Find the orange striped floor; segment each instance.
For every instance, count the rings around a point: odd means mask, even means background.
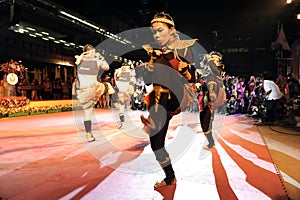
[[[289,199],[277,170],[266,146],[251,118],[237,115],[233,116],[216,115],[214,122],[214,136],[216,140],[216,147],[212,152],[203,150],[206,140],[199,125],[198,113],[183,112],[172,119],[166,144],[166,148],[170,154],[177,179],[177,184],[154,190],[153,185],[164,178],[164,174],[155,159],[150,147],[148,136],[142,130],[142,125],[139,118],[141,114],[147,115],[147,111],[137,111],[127,110],[125,115],[126,125],[124,129],[117,129],[118,119],[118,111],[113,109],[96,109],[93,119],[93,132],[96,138],[95,142],[89,143],[85,141],[83,122],[83,114],[81,110],[77,111],[0,119],[0,198],[12,200],[16,199],[88,199],[121,200],[174,199],[178,200],[185,199],[205,199],[209,200],[220,199],[228,200],[237,199]]]

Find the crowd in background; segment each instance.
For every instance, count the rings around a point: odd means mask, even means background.
[[[3,76],[3,78],[1,81],[1,87],[2,85],[4,90],[3,95],[5,97],[22,96],[27,98],[31,100],[49,100],[68,99],[72,99],[72,84],[74,80],[74,77],[69,77],[65,83],[62,78],[58,77],[52,80],[47,75],[40,85],[35,78],[28,80],[24,77],[19,78],[17,83],[14,85],[8,84],[6,80],[6,76]],[[25,87],[30,86],[32,87]]]
[[[263,85],[264,75],[251,75],[250,77],[242,76],[234,76],[228,73],[227,73],[223,80],[223,83],[226,89],[226,94],[227,102],[221,107],[217,109],[217,112],[221,114],[229,115],[241,113],[242,114],[248,114],[253,116],[258,115],[263,115],[261,110],[265,102],[266,92]],[[46,76],[39,88],[28,90],[22,90],[22,86],[35,86],[39,85],[36,79],[29,81],[24,78],[21,78],[16,85],[5,88],[5,96],[25,96],[31,100],[48,100],[69,99],[76,98],[74,86],[75,77],[68,77],[66,82],[59,77],[51,80],[49,76]],[[282,97],[277,107],[279,110],[275,113],[281,117],[287,114],[288,107],[294,99],[299,99],[300,93],[300,86],[298,80],[291,74],[287,75],[281,73],[273,80],[279,88],[282,94]],[[134,92],[130,99],[126,99],[126,107],[135,110],[145,110],[143,99],[145,91],[143,77],[138,77],[134,88]],[[113,95],[104,93],[95,105],[95,108],[114,108],[113,104],[115,100]],[[108,82],[115,88],[115,79],[107,74],[98,78],[100,82]],[[188,110],[191,112],[198,112],[197,97],[195,95],[195,101]],[[5,84],[5,78],[2,79],[1,85],[5,86],[10,84]]]
[[[226,89],[226,96],[227,100],[224,105],[216,110],[217,113],[228,115],[239,114],[247,114],[251,116],[257,116],[264,117],[261,109],[263,108],[267,95],[263,85],[264,79],[264,74],[256,75],[252,75],[248,77],[244,76],[234,76],[227,73],[223,80],[223,83]],[[288,115],[288,108],[293,100],[300,98],[300,83],[291,75],[279,74],[273,81],[279,88],[282,96],[276,108],[278,111],[276,114],[278,118]],[[144,110],[145,106],[143,103],[143,99],[145,92],[143,79],[139,77],[136,84],[134,93],[130,99],[127,98],[126,107],[135,110]],[[110,95],[104,94],[97,104],[95,108],[113,108],[114,98]],[[192,112],[198,112],[197,95],[196,93],[195,101],[187,111]],[[99,81],[109,81],[115,88],[114,78],[112,77],[107,76]]]
[[[273,82],[279,89],[282,97],[276,101],[276,106],[270,111],[272,116],[268,116],[267,117],[268,105],[268,95],[269,95],[265,89],[264,82],[266,76],[267,72],[263,72],[265,73],[254,75],[248,76],[234,76],[228,73],[224,76],[223,82],[226,92],[226,98],[227,100],[225,104],[217,109],[216,112],[220,114],[228,115],[241,114],[245,114],[249,116],[257,117],[261,123],[263,121],[267,122],[269,117],[273,119],[282,119],[296,113],[300,114],[300,85],[297,79],[290,74],[287,75],[280,73],[276,78],[272,79],[268,76],[269,81]],[[197,100],[197,93],[195,99],[188,111],[193,112],[199,112]]]
[[[266,75],[268,72],[258,75],[253,75],[249,77],[239,76],[232,76],[229,74],[226,75],[223,81],[226,89],[226,94],[227,100],[226,104],[222,107],[218,109],[218,112],[228,115],[237,114],[239,113],[244,114],[248,114],[252,116],[257,115],[262,118],[264,118],[263,108],[265,108],[268,94],[266,90],[266,86],[264,86],[264,82]],[[294,100],[300,98],[300,86],[298,81],[290,74],[289,75],[279,74],[277,78],[269,80],[270,81],[277,85],[279,89],[282,96],[277,103],[275,108],[277,112],[274,112],[278,120],[279,119],[289,114],[288,111],[289,107]]]
[[[135,110],[145,110],[145,106],[142,99],[144,98],[145,91],[143,78],[139,77],[134,85],[134,93],[132,94],[130,99],[126,99],[125,106],[127,108],[129,108]],[[105,75],[104,77],[100,77],[99,81],[102,82],[109,82],[116,91],[116,93],[110,95],[106,93],[103,94],[98,101],[95,106],[95,108],[115,108],[114,104],[117,100],[117,91],[115,79],[114,77],[110,77],[109,75]]]

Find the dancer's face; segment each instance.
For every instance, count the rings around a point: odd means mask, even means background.
[[[166,46],[171,39],[171,35],[172,31],[173,28],[170,29],[167,24],[160,22],[155,22],[154,24],[153,22],[151,29],[152,27],[153,36],[157,43],[162,47]]]

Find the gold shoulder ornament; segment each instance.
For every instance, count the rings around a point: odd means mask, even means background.
[[[199,39],[192,39],[190,40],[177,40],[171,44],[169,45],[168,46],[169,49],[183,49],[191,46],[195,44],[198,40]]]

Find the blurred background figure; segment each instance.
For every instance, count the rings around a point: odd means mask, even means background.
[[[40,100],[38,90],[37,88],[33,88],[31,91],[31,100]],[[29,84],[32,86],[38,86],[38,81],[36,79],[32,79],[31,83]]]
[[[95,99],[98,99],[105,91],[108,87],[104,84],[99,82],[97,78],[98,73],[100,69],[109,70],[109,66],[103,56],[97,54],[93,45],[88,44],[83,47],[83,53],[79,56],[75,56],[76,60],[75,64],[77,65],[78,82],[77,86],[78,86],[76,91],[77,97],[84,111],[84,119],[83,119],[87,140],[89,142],[95,141],[95,137],[92,133],[92,117],[94,106]]]
[[[144,95],[144,93],[141,87],[136,87],[136,89],[132,95],[131,98],[131,109],[134,110],[146,110],[145,105],[143,101]]]
[[[53,99],[56,100],[62,99],[62,96],[63,92],[62,94],[63,89],[62,80],[61,78],[55,78],[55,79],[52,90]]]
[[[121,67],[115,70],[115,74],[114,75],[116,86],[115,85],[116,96],[117,98],[114,103],[114,106],[119,109],[119,115],[120,123],[119,128],[123,128],[125,124],[125,108],[128,100],[130,101],[132,96],[134,93],[134,86],[136,83],[135,74],[135,70],[132,64],[130,63],[124,62]]]
[[[272,80],[273,79],[266,74],[265,73],[263,84],[264,89],[266,93],[266,116],[265,121],[268,122],[274,122],[278,114],[277,106],[279,102],[283,96],[278,85]]]
[[[26,86],[28,85],[28,81],[24,78],[26,77],[21,77],[23,78],[20,78],[18,83],[17,86],[17,92],[18,96],[22,96],[27,97],[27,90],[22,89],[22,86]]]
[[[238,113],[238,110],[239,106],[237,100],[236,102],[236,97],[233,95],[232,94],[230,98],[227,102],[226,107],[226,111],[227,111],[226,115],[230,115]]]
[[[42,84],[42,99],[44,100],[48,100],[52,99],[52,92],[53,86],[52,81],[51,81],[49,76],[46,76]]]

